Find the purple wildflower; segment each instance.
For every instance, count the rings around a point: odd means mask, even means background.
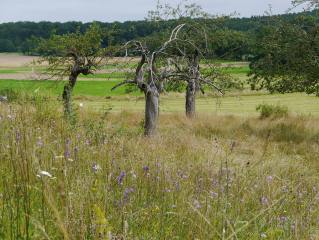
[[[71,143],[70,139],[67,139],[65,146],[65,148],[64,155],[65,159],[69,159],[71,157],[70,146]]]
[[[149,167],[148,166],[144,166],[143,168],[144,172],[148,172],[149,171]]]
[[[278,219],[281,224],[285,224],[288,220],[288,217],[284,216],[280,216],[279,219]]]
[[[135,191],[134,188],[126,188],[124,191],[124,203],[126,203],[129,199],[129,195]]]
[[[269,204],[269,201],[267,197],[263,196],[260,201],[261,201],[261,204],[265,206]]]
[[[117,180],[119,185],[122,185],[123,183],[124,178],[126,175],[126,174],[123,170],[118,177]]]
[[[273,180],[273,176],[267,176],[266,179],[268,183],[271,183]]]
[[[210,191],[210,194],[211,198],[217,198],[218,197],[218,193],[216,192]]]

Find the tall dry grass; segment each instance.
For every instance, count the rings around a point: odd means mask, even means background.
[[[151,139],[143,137],[142,124],[143,115],[126,112],[115,114],[91,112],[79,109],[72,122],[66,122],[58,108],[59,103],[48,103],[36,99],[33,103],[0,105],[0,239],[316,239],[319,234],[319,203],[318,158],[319,130],[318,119],[307,117],[290,117],[274,120],[265,120],[227,116],[201,116],[191,122],[182,115],[161,115],[159,134]]]

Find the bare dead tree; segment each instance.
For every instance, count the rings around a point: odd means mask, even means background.
[[[145,97],[145,115],[144,132],[145,136],[151,136],[155,134],[159,115],[159,98],[160,94],[163,90],[163,85],[165,78],[166,80],[165,74],[166,75],[165,71],[158,66],[163,60],[167,58],[167,51],[172,44],[177,41],[179,32],[183,28],[184,24],[183,24],[176,27],[171,33],[169,38],[158,50],[154,51],[149,51],[141,42],[137,41],[131,41],[125,44],[124,48],[126,52],[127,57],[129,50],[132,50],[140,55],[140,60],[136,68],[134,80],[126,80],[118,84],[112,88],[112,90],[116,89],[116,88],[126,84],[134,84],[144,93]]]
[[[292,3],[294,8],[299,6],[304,5],[304,9],[306,10],[310,10],[316,8],[314,9],[318,9],[319,5],[319,0],[293,0]]]
[[[192,118],[195,116],[196,110],[196,93],[200,90],[204,93],[204,85],[207,85],[216,89],[221,93],[222,93],[221,89],[215,84],[215,78],[222,76],[221,71],[213,64],[206,64],[205,77],[200,70],[200,61],[205,58],[204,54],[208,49],[208,38],[206,32],[209,28],[203,24],[203,20],[211,19],[213,18],[217,19],[217,16],[214,16],[204,11],[201,6],[195,3],[191,3],[187,0],[181,0],[176,6],[172,6],[169,4],[163,4],[158,0],[158,2],[155,10],[149,11],[148,18],[151,21],[164,21],[168,19],[175,19],[179,22],[183,22],[183,26],[180,30],[176,38],[176,40],[170,50],[170,57],[169,59],[165,77],[169,84],[178,84],[182,82],[187,82],[185,109],[187,117]],[[196,19],[201,19],[201,22],[197,22]]]
[[[184,27],[180,32],[170,51],[170,57],[168,63],[168,69],[164,76],[169,84],[179,84],[185,81],[186,85],[186,92],[185,96],[186,100],[185,105],[186,116],[190,118],[194,118],[196,113],[196,95],[199,90],[204,94],[205,87],[207,86],[216,90],[221,94],[223,94],[221,88],[217,86],[216,81],[219,78],[225,77],[220,68],[216,65],[206,61],[205,68],[201,72],[201,60],[206,60],[206,59],[203,53],[207,48],[207,39],[205,29],[203,29],[199,26],[195,26],[191,24],[185,24]]]

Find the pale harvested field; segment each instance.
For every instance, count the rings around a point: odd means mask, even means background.
[[[0,66],[1,68],[10,67],[23,67],[31,64],[33,60],[37,59],[37,57],[29,56],[24,56],[17,54],[6,54],[0,53]]]
[[[35,79],[36,80],[40,79],[47,78],[46,76],[40,74],[43,68],[35,65],[32,63],[40,58],[39,57],[29,56],[24,56],[19,54],[13,53],[0,53],[0,79],[21,80],[31,80]],[[104,69],[97,71],[97,74],[107,74],[117,72],[134,72],[133,68],[129,67],[129,64],[134,64],[138,62],[138,58],[134,58],[130,57],[127,58],[119,57],[108,59],[107,64],[118,64],[118,67],[108,69]],[[45,67],[45,64],[41,65]],[[96,77],[91,79],[97,79]],[[100,80],[106,80],[104,78]],[[87,77],[84,79],[88,79]]]
[[[0,68],[13,67],[24,67],[29,65],[33,63],[31,62],[38,59],[38,57],[32,56],[24,56],[19,54],[13,53],[0,53]],[[116,57],[118,58],[113,58],[109,60],[109,63],[122,63],[127,61],[129,62],[133,62],[133,63],[138,61],[138,58],[126,58]]]

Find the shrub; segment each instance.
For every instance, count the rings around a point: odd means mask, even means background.
[[[270,117],[274,119],[277,118],[282,118],[288,116],[288,108],[285,106],[279,105],[261,104],[257,106],[256,111],[260,112],[260,117],[261,119],[270,118]]]

